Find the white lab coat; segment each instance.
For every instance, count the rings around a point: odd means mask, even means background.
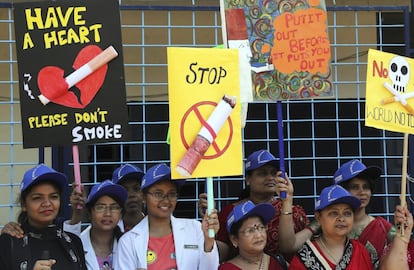
[[[216,242],[211,252],[204,252],[204,235],[199,221],[191,219],[177,218],[171,216],[171,222],[175,248],[177,267],[180,270],[213,270],[218,269],[219,263],[219,257]],[[117,252],[114,257],[114,270],[126,270],[147,269],[147,253],[149,237],[149,232],[148,217],[146,217],[132,229],[123,235],[119,241]]]
[[[100,270],[96,256],[96,255],[91,242],[90,235],[91,226],[88,226],[81,234],[80,236],[83,246],[85,254],[85,258],[86,264],[88,270]],[[113,248],[113,256],[114,258],[117,250],[117,241],[118,240],[114,239]]]

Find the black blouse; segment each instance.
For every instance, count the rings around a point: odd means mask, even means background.
[[[21,270],[31,270],[38,259],[45,259],[45,255],[51,259],[55,259],[56,262],[51,269],[68,270],[86,270],[86,267],[83,248],[80,238],[72,233],[64,232],[61,226],[53,225],[43,229],[37,229],[32,227],[27,223],[23,223],[22,227],[25,233],[24,238],[20,239],[11,236],[7,234],[0,235],[0,269]]]

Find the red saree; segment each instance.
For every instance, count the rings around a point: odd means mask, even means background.
[[[322,252],[316,241],[307,241],[304,245],[293,258],[288,269],[297,270],[305,270],[309,269],[316,270],[358,270],[362,269],[367,270],[372,270],[373,268],[368,251],[365,248],[362,244],[355,240],[351,239],[347,241],[344,253],[338,265],[335,265],[327,259],[327,258]]]
[[[218,270],[244,270],[235,265],[230,262],[224,262],[219,266]],[[266,267],[263,269],[274,270],[283,270],[283,269],[277,261],[272,257],[270,257],[270,259],[269,264],[267,268]]]
[[[268,238],[267,244],[265,248],[265,252],[269,254],[278,254],[279,252],[278,238],[279,234],[279,222],[282,205],[282,201],[279,199],[277,199],[272,202],[272,204],[276,210],[276,214],[274,218],[268,223]],[[220,212],[218,216],[220,224],[220,228],[216,236],[216,240],[218,240],[227,243],[231,249],[231,254],[230,258],[234,257],[237,253],[233,246],[230,242],[227,231],[227,218],[230,213],[236,204],[229,204],[223,208]],[[293,218],[295,226],[294,231],[297,232],[302,230],[308,225],[309,221],[304,210],[301,206],[294,205],[292,210],[293,214]],[[285,257],[286,260],[290,259]]]
[[[396,233],[395,229],[391,223],[381,217],[377,217],[372,221],[371,221],[356,239],[363,244],[370,254],[372,263],[376,269],[379,264],[380,259],[383,255],[386,248],[392,241]]]

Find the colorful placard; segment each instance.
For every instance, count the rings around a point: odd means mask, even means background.
[[[237,40],[242,36],[240,29],[247,29],[248,37],[252,54],[251,61],[251,66],[253,82],[253,96],[256,101],[263,101],[296,99],[327,98],[335,96],[330,78],[331,68],[330,63],[331,53],[328,32],[326,6],[324,0],[263,1],[259,0],[247,1],[237,1],[225,0],[226,16],[231,18],[226,20],[229,43],[234,35]],[[245,19],[244,25],[237,19],[241,9],[244,13]]]
[[[14,20],[19,77],[20,98],[24,148],[78,144],[91,144],[112,141],[128,141],[128,120],[124,76],[120,19],[118,0],[105,1],[91,0],[79,2],[62,0],[22,3],[14,3]]]
[[[370,49],[368,55],[366,85],[365,125],[368,126],[391,131],[414,134],[414,79],[411,75],[414,64],[413,59],[398,55]]]
[[[240,113],[240,91],[238,50],[234,49],[200,48],[183,48],[171,47],[167,49],[168,59],[168,82],[170,129],[170,150],[172,174],[173,179],[242,175],[242,147]]]

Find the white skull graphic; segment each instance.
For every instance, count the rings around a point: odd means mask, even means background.
[[[392,58],[389,67],[389,76],[392,82],[392,87],[397,91],[401,92],[405,92],[409,81],[410,75],[410,68],[409,64],[404,57],[399,56],[395,56],[397,57]]]

